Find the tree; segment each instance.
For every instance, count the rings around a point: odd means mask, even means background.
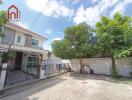
[[[0,11],[0,37],[3,37],[4,36],[3,29],[5,28],[3,28],[8,21],[7,15],[5,11],[1,10]],[[2,56],[3,62],[7,62],[6,59],[11,58],[11,52],[8,52],[8,53],[4,55],[4,53]],[[9,54],[10,54],[10,55],[9,56]]]
[[[106,54],[110,55],[112,62],[112,73],[113,77],[117,77],[117,73],[115,59],[117,58],[121,58],[125,56],[123,55],[128,55],[128,53],[123,53],[128,51],[131,52],[132,48],[131,50],[132,42],[132,18],[127,16],[122,16],[121,14],[117,13],[115,14],[113,19],[110,19],[104,16],[102,16],[101,21],[97,23],[96,22],[97,37],[97,41],[101,47],[102,49],[102,51],[107,51]]]
[[[2,27],[5,26],[5,25],[8,21],[7,15],[5,11],[1,10],[0,11],[0,37],[4,36],[3,35],[3,32]]]
[[[66,59],[79,59],[81,68],[80,67],[80,72],[83,72],[84,67],[82,63],[82,58],[91,57],[92,51],[91,46],[92,48],[92,46],[91,42],[90,42],[93,30],[90,26],[85,23],[80,23],[82,24],[78,24],[78,25],[66,28],[64,32],[65,33],[64,35],[64,39],[59,41],[54,41],[52,44],[52,48],[55,55],[61,58]]]

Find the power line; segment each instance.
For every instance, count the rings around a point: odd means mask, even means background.
[[[31,26],[32,24],[31,28],[33,28],[40,18],[43,13],[43,12],[48,5],[49,3],[48,1],[44,7],[43,7],[42,11],[38,14],[34,20],[33,19]]]

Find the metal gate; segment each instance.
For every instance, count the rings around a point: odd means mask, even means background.
[[[50,64],[46,64],[45,67],[45,73],[43,74],[48,75],[58,73],[63,73],[67,71],[65,65],[66,64],[58,64],[54,65]]]
[[[5,82],[5,86],[8,86],[17,84],[21,84],[22,82],[34,80],[38,78],[38,74],[37,67],[39,66],[29,66],[31,67],[27,66],[21,66],[21,69],[19,70],[13,70],[7,69],[6,79]]]

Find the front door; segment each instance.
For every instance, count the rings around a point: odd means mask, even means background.
[[[29,56],[28,59],[27,65],[28,73],[33,75],[37,75],[37,58],[34,54],[33,56]]]
[[[23,52],[16,52],[16,56],[15,65],[15,69],[17,70],[21,70],[22,62]]]

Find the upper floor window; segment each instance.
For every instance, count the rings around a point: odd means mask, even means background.
[[[17,36],[17,43],[20,43],[21,41],[21,36]]]
[[[38,40],[34,39],[32,39],[32,45],[34,46],[38,46]]]

